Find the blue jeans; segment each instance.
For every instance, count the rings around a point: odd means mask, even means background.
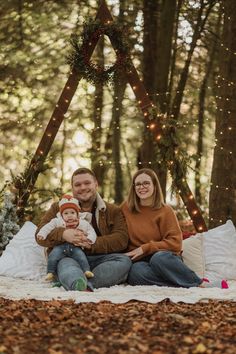
[[[90,267],[86,256],[82,249],[79,247],[69,243],[63,243],[63,244],[55,246],[48,256],[47,272],[50,273],[56,274],[57,272],[57,266],[58,262],[63,258],[68,257],[74,258],[73,259],[78,262],[83,272],[88,271],[90,271]]]
[[[169,251],[159,251],[152,255],[149,261],[139,261],[133,264],[129,273],[128,280],[129,285],[155,285],[160,286],[181,287],[188,288],[192,287],[196,287],[200,285],[202,281],[198,276],[183,263],[181,256],[176,255]]]
[[[122,283],[126,281],[132,263],[129,257],[125,255],[113,253],[114,254],[107,254],[93,255],[87,256],[88,261],[91,269],[95,276],[88,281],[88,286],[91,290],[94,288],[108,287]],[[76,282],[79,278],[83,277],[85,281],[87,281],[80,266],[78,262],[71,258],[65,257],[59,261],[57,268],[57,273],[58,279],[63,286],[67,290],[74,290]]]

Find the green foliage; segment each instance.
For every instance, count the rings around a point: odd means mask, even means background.
[[[5,1],[1,6],[0,37],[0,79],[1,83],[0,96],[0,158],[2,162],[0,168],[0,190],[5,189],[5,180],[11,180],[11,170],[16,177],[23,173],[25,157],[34,153],[68,77],[70,69],[66,62],[69,46],[69,40],[73,32],[76,45],[80,48],[84,39],[82,26],[86,18],[94,19],[97,9],[97,3],[93,1],[41,1],[34,2],[27,0],[21,3],[21,9],[17,0]],[[38,180],[29,203],[35,203],[36,214],[44,206],[44,202],[57,196],[61,189],[66,192],[70,187],[70,175],[75,168],[82,165],[90,166],[91,150],[91,132],[97,127],[95,106],[97,87],[102,80],[94,85],[81,80],[61,128],[53,144],[49,157],[51,167]],[[217,38],[215,27],[217,21],[218,7],[211,12],[204,32],[193,57],[178,122],[172,122],[168,116],[160,149],[156,149],[156,158],[165,164],[173,160],[176,149],[181,162],[180,166],[173,166],[174,172],[179,179],[186,171],[186,154],[191,155],[196,153],[198,133],[199,88],[204,76],[210,46]],[[137,169],[137,152],[142,142],[142,133],[146,124],[137,108],[137,103],[129,87],[126,91],[122,106],[120,127],[111,124],[111,111],[116,109],[116,97],[113,97],[113,87],[103,87],[103,99],[99,107],[101,113],[101,133],[99,150],[92,151],[101,169],[105,169],[104,192],[105,197],[111,200],[114,195],[114,178],[116,166],[111,156],[111,145],[107,148],[106,142],[113,139],[114,129],[121,129],[121,140],[122,152],[120,162],[123,174],[125,197],[130,181],[130,175]],[[152,98],[156,98],[156,94],[173,99],[181,72],[186,58],[200,1],[194,2],[183,2],[175,26],[178,30],[175,49],[173,45],[172,83],[169,87],[169,92],[151,92]],[[131,55],[140,77],[142,78],[143,38],[143,14],[141,1],[121,2],[107,1],[115,22],[122,4],[124,15],[119,25],[124,28],[129,24],[129,34],[125,33],[125,39],[132,44]],[[215,60],[206,95],[204,145],[201,172],[205,185],[209,185],[210,170],[214,137],[215,102],[214,97],[215,76],[218,72],[217,60]],[[110,27],[112,39],[118,48],[125,48],[124,43],[118,43],[115,34],[118,29]],[[96,71],[98,67],[91,62],[89,68]],[[163,52],[159,47],[158,55],[162,58]],[[207,193],[204,185],[203,191],[207,201]],[[112,74],[113,68],[107,68]],[[194,174],[191,170],[191,180]]]
[[[1,204],[0,217],[0,257],[2,253],[6,246],[16,233],[19,231],[20,227],[18,223],[18,219],[16,213],[16,207],[14,203],[14,195],[10,193],[6,192],[5,192],[3,196],[3,200]]]
[[[186,179],[188,165],[190,164],[190,157],[185,150],[181,144],[180,131],[177,127],[177,121],[166,115],[160,114],[157,108],[153,107],[148,110],[149,114],[149,118],[151,122],[155,122],[161,129],[160,135],[156,142],[156,157],[158,161],[160,168],[164,170],[167,169],[170,171],[172,178],[172,190],[176,190],[178,188],[180,180]]]
[[[92,21],[84,24],[84,28],[82,34],[78,35],[74,34],[71,39],[71,43],[73,50],[68,58],[71,68],[75,68],[81,76],[93,84],[101,83],[106,84],[115,80],[120,80],[123,78],[124,74],[129,68],[130,64],[129,57],[129,47],[127,42],[124,38],[124,29],[119,25],[112,23],[102,23],[98,21]],[[107,35],[110,39],[116,51],[116,60],[114,64],[107,67],[100,66],[92,62],[88,55],[86,48],[92,43],[99,40],[102,35]]]

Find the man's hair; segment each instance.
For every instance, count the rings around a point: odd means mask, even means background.
[[[139,209],[140,202],[139,198],[136,193],[135,188],[135,179],[141,174],[147,174],[151,179],[154,187],[153,198],[153,202],[151,206],[153,209],[157,209],[161,208],[164,204],[164,199],[159,180],[156,174],[153,170],[146,168],[144,168],[139,170],[133,175],[132,182],[129,192],[127,200],[128,205],[129,209],[133,212],[140,212],[140,207]]]
[[[88,168],[82,167],[83,168],[79,168],[74,171],[71,178],[71,185],[73,182],[73,177],[77,175],[85,174],[89,174],[94,177],[95,181],[96,179],[96,177],[93,171]]]

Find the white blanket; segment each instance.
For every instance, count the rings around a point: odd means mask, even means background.
[[[205,301],[208,299],[227,300],[236,301],[236,280],[229,282],[231,288],[223,290],[215,288],[211,289],[193,288],[189,289],[151,286],[128,286],[122,285],[109,288],[96,289],[93,293],[91,292],[65,291],[63,287],[59,288],[54,288],[48,283],[43,280],[46,273],[46,262],[43,248],[38,245],[35,241],[34,234],[37,227],[30,222],[26,222],[18,233],[10,242],[0,259],[0,297],[17,300],[22,299],[35,299],[49,301],[47,300],[58,299],[65,300],[72,299],[76,302],[89,302],[110,301],[114,303],[124,303],[133,300],[145,301],[152,303],[156,303],[167,298],[174,302],[194,303],[198,301]]]
[[[96,289],[92,292],[65,291],[63,287],[57,288],[52,288],[51,285],[42,280],[38,281],[26,280],[15,278],[0,276],[0,297],[16,300],[25,299],[35,299],[48,301],[53,299],[62,300],[66,300],[73,299],[76,303],[89,302],[109,301],[113,303],[125,303],[131,300],[137,300],[152,303],[156,303],[168,298],[173,302],[195,303],[199,301],[207,301],[208,299],[236,301],[236,281],[232,281],[229,283],[230,287],[229,289],[221,289],[213,288],[211,289],[195,288],[186,289],[182,288],[160,287],[154,286],[135,286],[123,285],[106,288]]]

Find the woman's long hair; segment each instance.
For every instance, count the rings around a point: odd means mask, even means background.
[[[129,208],[131,212],[140,212],[140,199],[137,195],[135,189],[135,180],[138,176],[142,174],[146,174],[151,177],[151,179],[153,183],[154,188],[153,195],[153,202],[151,206],[154,209],[160,209],[164,204],[164,199],[159,180],[156,174],[152,169],[144,168],[139,170],[133,175],[132,182],[128,195],[127,202]]]

